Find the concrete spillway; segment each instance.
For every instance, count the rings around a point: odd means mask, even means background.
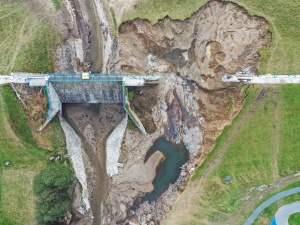
[[[90,83],[84,82],[52,82],[53,86],[57,93],[61,102],[64,103],[112,103],[110,104],[117,103],[123,103],[122,90],[122,82],[88,82]]]

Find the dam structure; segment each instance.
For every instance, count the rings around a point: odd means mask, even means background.
[[[41,131],[53,118],[58,112],[62,113],[62,103],[100,103],[115,104],[122,103],[125,110],[138,128],[143,134],[146,134],[146,130],[136,114],[132,111],[126,92],[126,87],[133,86],[143,86],[146,84],[155,84],[159,82],[159,76],[135,76],[120,74],[94,74],[87,72],[79,74],[43,74],[21,73],[12,73],[11,76],[0,76],[0,84],[11,83],[22,83],[32,87],[36,86],[45,87],[46,89],[48,104],[48,110],[46,114],[46,120],[39,130]]]

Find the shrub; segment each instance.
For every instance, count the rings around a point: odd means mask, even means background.
[[[36,215],[37,219],[40,224],[50,224],[56,222],[60,218],[64,216],[71,208],[71,202],[72,186],[75,182],[75,177],[74,177],[71,169],[67,165],[59,164],[49,164],[41,170],[41,172],[35,177],[33,187],[34,193],[37,197],[36,210]]]

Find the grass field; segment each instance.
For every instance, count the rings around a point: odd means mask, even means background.
[[[300,225],[300,213],[294,213],[296,214],[292,214],[289,218],[289,222],[288,220],[289,224],[290,225]]]
[[[33,142],[30,132],[25,119],[25,116],[16,99],[11,91],[9,86],[0,86],[0,128],[0,166],[0,225],[15,224],[34,224],[34,196],[32,190],[32,186],[33,178],[46,163],[49,154],[37,148]],[[11,166],[8,167],[3,165],[7,161],[11,162]],[[23,132],[14,132],[14,130],[19,130]]]
[[[164,1],[156,0],[142,0],[137,6],[137,7],[130,12],[125,13],[122,18],[122,22],[123,21],[131,20],[137,18],[142,18],[149,19],[151,22],[153,24],[167,15],[174,19],[180,19],[182,20],[188,17],[207,2],[207,0],[187,0],[189,1],[181,0],[162,0]]]
[[[52,52],[52,48],[60,39],[59,33],[52,29],[47,20],[37,16],[28,6],[23,3],[18,2],[16,3],[5,3],[5,1],[0,1],[0,48],[2,53],[0,56],[0,74],[8,74],[13,71],[38,72],[46,72],[53,71]]]

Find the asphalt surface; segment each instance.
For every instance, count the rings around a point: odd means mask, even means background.
[[[300,186],[284,191],[283,191],[275,195],[264,202],[255,209],[255,210],[246,221],[244,224],[245,225],[251,225],[263,210],[275,202],[281,199],[282,198],[286,197],[293,194],[298,193],[300,192]],[[282,224],[276,223],[279,225],[281,225]],[[276,219],[277,221],[277,218]]]
[[[283,206],[279,208],[275,215],[275,218],[277,225],[288,225],[288,220],[290,216],[291,215],[295,213],[300,212],[300,201],[296,201],[296,202],[289,204]]]

